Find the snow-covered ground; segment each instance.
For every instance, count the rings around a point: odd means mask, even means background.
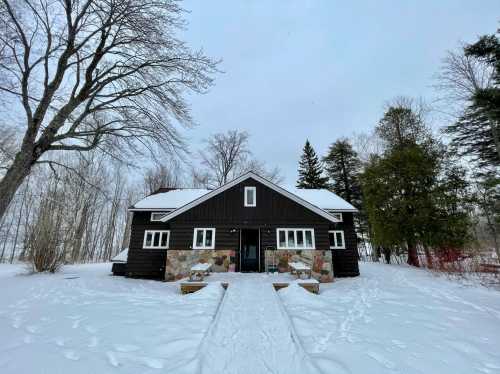
[[[227,293],[215,283],[194,294],[183,296],[178,293],[179,284],[130,279],[109,276],[110,264],[66,266],[60,274],[18,275],[23,270],[21,266],[0,265],[0,374],[47,373],[202,373],[207,374],[236,373],[371,373],[500,373],[500,292],[481,287],[464,286],[416,269],[378,264],[361,264],[362,276],[321,285],[321,295],[313,295],[295,285],[274,293],[266,276],[239,277],[233,273]]]
[[[197,371],[200,343],[209,327],[223,294],[222,288],[214,284],[197,293],[185,296],[179,295],[177,285],[153,281],[128,279],[109,275],[111,264],[66,266],[60,274],[15,275],[23,270],[20,266],[0,265],[0,374],[73,373],[135,373],[192,373]]]
[[[408,374],[427,373],[500,373],[500,292],[478,286],[464,286],[441,277],[437,277],[426,271],[407,267],[368,263],[361,263],[361,276],[353,279],[340,279],[330,285],[322,285],[321,295],[315,296],[298,287],[290,287],[279,292],[303,345],[313,360],[327,373],[403,373]]]

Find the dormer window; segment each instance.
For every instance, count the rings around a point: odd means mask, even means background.
[[[256,207],[256,187],[245,187],[244,190],[244,206],[247,207]]]

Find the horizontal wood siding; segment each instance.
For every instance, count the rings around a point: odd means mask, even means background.
[[[131,227],[131,233],[127,263],[127,275],[131,277],[136,277],[156,279],[164,279],[165,266],[166,260],[166,249],[143,249],[144,234],[146,230],[170,230],[170,225],[166,223],[150,221],[151,212],[134,212]]]
[[[344,213],[344,223],[334,224],[317,214],[262,184],[250,178],[179,215],[167,223],[150,222],[150,212],[135,212],[133,217],[128,266],[128,274],[132,276],[144,276],[148,274],[154,278],[163,278],[167,250],[142,250],[145,229],[171,230],[169,250],[192,250],[194,228],[216,228],[215,248],[221,250],[236,250],[237,271],[239,264],[239,253],[240,229],[249,228],[260,228],[261,258],[261,271],[264,271],[264,249],[269,247],[276,248],[276,228],[313,228],[315,233],[315,247],[319,250],[329,250],[328,229],[344,229],[347,249],[333,252],[335,276],[359,275],[357,260],[356,237],[354,230],[352,213]],[[256,207],[244,207],[244,190],[244,186],[256,186]]]
[[[347,213],[343,212],[343,222],[330,225],[330,230],[343,230],[346,247],[345,249],[332,249],[332,256],[334,268],[334,275],[337,277],[342,277],[355,276],[359,275],[357,241],[357,236],[354,227],[354,218],[353,213]]]

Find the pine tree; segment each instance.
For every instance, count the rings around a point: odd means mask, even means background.
[[[308,189],[319,189],[328,188],[327,184],[328,178],[322,176],[323,170],[317,155],[313,148],[307,139],[305,145],[303,149],[303,153],[299,162],[299,177],[297,183],[297,188]]]
[[[362,194],[359,179],[360,161],[357,154],[353,149],[348,139],[341,139],[330,145],[327,155],[323,159],[325,166],[325,171],[330,179],[332,191],[359,209],[361,205]]]

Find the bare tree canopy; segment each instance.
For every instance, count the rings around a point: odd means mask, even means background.
[[[461,51],[449,51],[443,60],[440,72],[437,76],[437,83],[435,87],[442,92],[444,98],[448,104],[459,105],[460,114],[462,113],[464,104],[467,104],[475,93],[480,89],[491,87],[494,83],[493,78],[494,69],[486,63],[466,54]]]
[[[245,132],[240,132],[236,130],[231,130],[226,133],[216,133],[206,140],[206,145],[205,149],[199,152],[202,166],[206,169],[202,170],[194,169],[192,173],[193,180],[193,184],[198,187],[216,188],[224,184],[242,174],[249,171],[253,171],[277,183],[282,181],[279,168],[275,168],[269,171],[266,168],[264,163],[253,158],[248,146],[249,133]]]
[[[95,149],[117,157],[128,151],[154,150],[156,143],[164,150],[173,150],[180,142],[175,123],[189,125],[192,121],[189,108],[183,96],[186,91],[202,93],[212,84],[211,76],[216,70],[216,63],[201,52],[193,52],[174,35],[184,24],[182,17],[183,11],[176,0],[67,0],[63,1],[35,0],[14,1],[2,0],[0,7],[0,90],[5,101],[21,107],[23,111],[22,128],[24,132],[21,142],[0,184],[0,219],[14,194],[33,167],[45,154],[62,151],[86,151]]]

